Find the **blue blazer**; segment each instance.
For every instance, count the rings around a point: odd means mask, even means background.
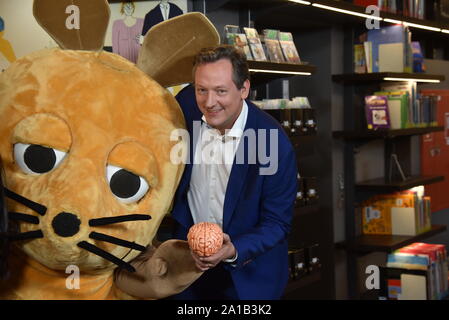
[[[144,23],[142,31],[142,36],[145,36],[149,29],[155,25],[159,23],[164,21],[160,8],[159,3],[158,5],[147,13],[144,18]],[[168,3],[170,7],[169,15],[169,19],[183,14],[183,11],[176,5],[172,3]]]
[[[297,169],[295,153],[288,137],[275,119],[248,101],[248,115],[245,129],[266,129],[269,138],[269,129],[277,129],[277,139],[273,142],[278,144],[278,171],[272,175],[259,175],[259,169],[270,165],[256,157],[257,161],[247,161],[243,164],[237,164],[235,160],[231,171],[225,196],[223,218],[223,231],[229,235],[238,253],[238,258],[234,264],[220,263],[231,274],[235,291],[240,299],[279,299],[282,295],[288,280],[288,249],[287,236],[290,230],[294,202],[297,190]],[[194,224],[187,199],[192,171],[192,162],[196,141],[193,141],[193,121],[200,121],[202,116],[195,99],[194,89],[190,85],[177,95],[177,99],[183,111],[190,136],[190,164],[187,164],[176,193],[172,216],[178,223],[174,236],[179,239],[186,239],[189,228]],[[257,138],[258,143],[249,145],[243,136],[238,148],[245,148],[245,152],[253,152],[257,155],[259,140],[268,144],[262,154],[266,155],[270,149],[270,139]]]

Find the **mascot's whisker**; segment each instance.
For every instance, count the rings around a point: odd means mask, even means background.
[[[143,246],[135,243],[136,242],[132,242],[121,239],[104,234],[95,232],[91,232],[89,236],[89,238],[101,241],[107,242],[118,245],[119,246],[125,247],[137,250],[142,252],[146,250],[146,247]]]
[[[43,238],[44,236],[41,230],[34,230],[36,231],[32,231],[21,233],[15,234],[11,234],[7,236],[10,241],[18,241],[35,239],[39,238]]]
[[[44,216],[47,210],[48,209],[44,206],[40,204],[30,200],[12,191],[7,188],[4,188],[5,194],[5,196],[15,201],[20,203],[34,211],[43,216]]]
[[[33,224],[39,224],[39,218],[35,216],[27,214],[15,212],[8,212],[8,218],[11,220],[26,222]]]
[[[85,241],[84,241],[77,243],[77,246],[88,251],[105,259],[130,272],[134,272],[136,271],[134,267],[130,264],[105,251],[90,243]]]
[[[138,214],[132,214],[128,215],[118,216],[93,219],[89,219],[89,226],[93,227],[94,226],[100,226],[118,223],[130,221],[148,220],[152,219],[150,215]]]

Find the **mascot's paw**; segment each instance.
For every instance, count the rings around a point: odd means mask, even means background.
[[[122,269],[116,271],[115,280],[116,286],[121,290],[135,297],[151,299],[160,299],[181,292],[202,275],[202,272],[197,268],[191,255],[189,246],[187,241],[177,240],[170,240],[163,242],[158,248],[150,247],[145,252],[129,263],[137,270],[134,274]]]

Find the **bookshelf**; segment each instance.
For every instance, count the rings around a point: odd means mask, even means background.
[[[321,279],[321,275],[320,272],[313,272],[311,273],[306,275],[299,279],[294,281],[290,281],[287,285],[285,292],[284,299],[289,299],[289,294],[293,293],[297,291],[316,284]]]
[[[422,185],[426,185],[439,182],[444,180],[444,176],[427,176],[416,175],[408,177],[405,181],[397,180],[390,181],[385,177],[374,179],[358,182],[354,185],[357,191],[370,191],[384,193],[389,193],[402,191],[418,186]]]
[[[316,66],[305,64],[279,63],[264,61],[260,61],[248,60],[248,66],[250,71],[251,77],[251,82],[253,86],[259,86],[278,79],[301,75],[304,76],[308,76],[314,74],[317,70]]]
[[[446,230],[446,226],[433,226],[431,230],[413,237],[397,236],[366,235],[360,234],[361,219],[357,212],[359,204],[364,200],[376,194],[386,194],[406,190],[416,186],[437,183],[444,180],[444,176],[440,175],[430,176],[423,176],[413,171],[411,161],[413,156],[412,141],[414,136],[445,130],[443,126],[429,127],[421,127],[392,130],[367,130],[364,112],[364,96],[379,90],[379,83],[388,81],[386,78],[399,79],[396,81],[416,81],[418,85],[422,82],[432,81],[437,82],[446,80],[444,75],[387,72],[362,74],[350,73],[334,74],[331,79],[337,86],[341,86],[344,100],[344,129],[332,133],[333,138],[342,139],[344,162],[345,200],[345,240],[335,247],[346,249],[347,279],[349,297],[353,299],[359,299],[364,296],[360,289],[358,268],[360,255],[376,252],[389,252],[416,241],[420,241]],[[363,180],[357,178],[355,169],[360,158],[359,152],[361,146],[372,142],[374,140],[382,140],[384,154],[383,159],[384,176]],[[349,30],[345,50],[349,56],[345,61],[345,70],[352,70],[352,56],[349,52],[352,45],[351,40],[354,34]],[[393,165],[391,160],[393,155],[401,159],[401,166],[405,173],[405,179],[398,177],[398,169]],[[380,167],[378,162],[372,165]]]
[[[341,138],[347,140],[353,140],[376,139],[392,139],[396,137],[405,136],[420,135],[429,133],[434,132],[443,131],[445,127],[439,126],[433,127],[413,128],[390,130],[374,130],[354,131],[350,130],[346,131],[337,131],[333,132],[333,137],[337,138]]]
[[[415,242],[421,241],[436,234],[443,232],[447,229],[446,225],[433,225],[429,231],[413,236],[385,235],[361,235],[352,240],[336,244],[338,245],[336,246],[344,249],[358,253],[382,252],[390,253],[400,248]]]
[[[426,82],[433,81],[437,82],[446,80],[444,75],[435,75],[424,73],[409,73],[387,72],[378,72],[376,73],[353,73],[337,75],[333,75],[332,78],[333,81],[347,84],[356,83],[372,82],[387,81],[386,78],[402,79],[404,80],[396,80],[401,81],[413,80],[419,82]]]

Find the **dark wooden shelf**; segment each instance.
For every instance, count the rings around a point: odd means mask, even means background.
[[[287,285],[285,290],[284,293],[286,295],[304,287],[313,284],[321,279],[321,273],[318,271],[316,271],[309,274],[308,274],[297,280],[290,280]]]
[[[360,253],[379,252],[385,252],[389,253],[400,248],[415,242],[421,241],[436,234],[444,232],[447,228],[446,225],[433,225],[431,230],[428,231],[415,236],[384,235],[362,235],[351,241],[346,241],[338,244],[338,247],[346,248],[346,250]]]
[[[332,75],[332,80],[336,82],[349,83],[373,82],[382,81],[388,81],[383,79],[387,77],[398,78],[412,79],[429,80],[436,80],[445,81],[445,75],[437,75],[421,73],[408,73],[386,72],[379,72],[377,73],[356,73],[342,74]]]
[[[208,11],[213,11],[223,7],[233,7],[241,9],[259,10],[255,23],[257,28],[272,28],[289,30],[313,28],[321,26],[340,25],[365,26],[365,22],[366,18],[323,9],[309,5],[304,5],[285,0],[214,0],[207,3],[206,7]],[[382,11],[380,11],[380,17],[439,28],[448,29],[448,25],[440,22],[409,17]],[[360,13],[365,14],[365,7],[356,5],[350,2],[330,0],[312,0],[311,2]],[[448,35],[443,33],[425,30],[412,27],[414,31],[429,34]],[[389,26],[393,24],[381,21],[379,24]]]
[[[369,130],[357,132],[358,131],[337,131],[333,132],[333,137],[338,138],[342,138],[348,140],[376,139],[390,139],[401,136],[421,135],[433,132],[443,131],[445,127],[441,126],[436,126],[434,127],[410,128],[405,129],[385,130]]]
[[[269,82],[277,79],[295,76],[298,74],[292,74],[287,72],[299,72],[310,73],[312,74],[316,72],[316,66],[305,64],[278,63],[266,61],[260,61],[248,60],[248,64],[250,71],[251,75],[251,84],[255,86],[265,84]],[[261,71],[252,71],[250,70],[259,70]],[[268,71],[275,71],[271,72]]]
[[[411,176],[405,181],[395,181],[387,182],[384,178],[380,178],[358,182],[356,184],[356,190],[361,191],[375,191],[379,192],[386,193],[401,191],[405,190],[421,185],[426,185],[442,181],[444,180],[444,176]]]
[[[319,205],[312,205],[300,206],[296,205],[294,208],[294,215],[297,216],[295,215],[301,216],[311,214],[315,214],[319,213],[320,209]]]

